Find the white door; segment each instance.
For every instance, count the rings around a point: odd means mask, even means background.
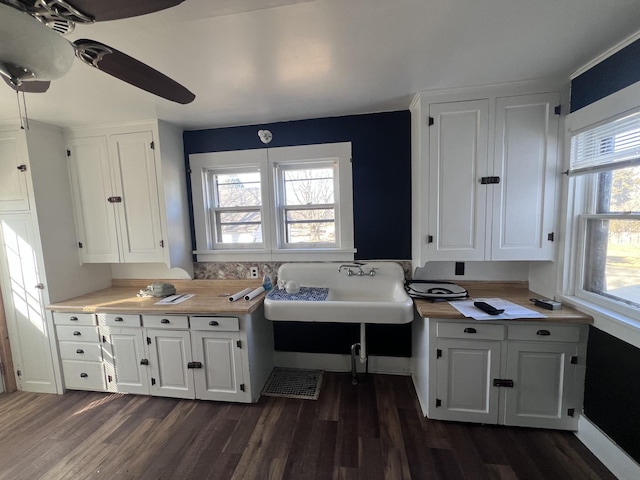
[[[239,345],[239,333],[234,333],[191,331],[193,358],[197,368],[193,369],[195,380],[196,398],[209,400],[232,401],[243,400],[245,395],[243,381],[241,353]]]
[[[109,163],[109,155],[106,137],[102,136],[75,139],[69,139],[68,144],[70,170],[71,174],[75,213],[77,225],[80,253],[83,263],[119,263],[118,238],[116,227],[116,213],[112,197],[116,196],[112,184]]]
[[[430,260],[454,260],[461,261],[484,260],[486,200],[487,186],[480,183],[481,177],[487,177],[489,100],[485,99],[472,101],[437,104],[430,105],[429,115],[433,118],[434,123],[429,128],[429,236],[428,255]]]
[[[25,147],[26,143],[23,132],[16,131],[14,132],[0,132],[0,212],[13,212],[28,211],[30,207],[27,184],[27,153]]]
[[[554,231],[555,190],[556,186],[559,115],[554,114],[554,107],[559,104],[559,93],[497,98],[496,103],[496,118],[494,175],[500,177],[500,183],[489,185],[493,196],[492,242],[490,256],[491,260],[554,260],[554,244],[549,235]]]
[[[48,327],[43,296],[42,270],[38,258],[39,243],[35,237],[31,214],[0,215],[0,279],[14,365],[18,389],[26,391],[44,393],[56,393],[56,384],[50,338],[51,332]]]
[[[112,158],[114,181],[117,197],[121,197],[122,202],[117,204],[119,228],[121,234],[122,258],[124,262],[164,262],[158,190],[158,179],[154,151],[151,146],[153,139],[151,132],[139,132],[137,133],[110,135],[110,150]]]
[[[440,356],[437,360],[437,374],[436,397],[440,406],[434,409],[433,418],[448,420],[488,423],[493,424],[497,423],[498,417],[498,391],[492,385],[493,379],[499,378],[501,346],[501,342],[493,341],[480,341],[439,339],[437,343]]]
[[[149,361],[145,356],[144,342],[142,328],[132,328],[101,326],[100,330],[103,340],[102,346],[103,350],[103,359],[107,380],[107,391],[140,394],[149,394],[149,382],[148,377]]]
[[[500,390],[504,398],[504,424],[542,428],[554,428],[573,429],[577,428],[577,416],[579,412],[575,411],[576,403],[574,392],[577,365],[571,364],[571,357],[577,354],[577,346],[573,344],[510,342],[507,348],[507,365],[506,378],[513,380],[513,388],[504,388]],[[569,410],[574,408],[573,417]]]
[[[148,329],[146,333],[148,340],[150,387],[150,395],[195,399],[195,391],[193,374],[188,365],[192,357],[190,337],[189,331],[173,330],[162,330]]]

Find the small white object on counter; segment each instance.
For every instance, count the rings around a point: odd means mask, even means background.
[[[255,289],[249,293],[244,296],[245,300],[250,300],[254,298],[266,290],[262,286]]]
[[[448,303],[466,317],[472,318],[476,320],[504,320],[530,318],[547,318],[547,316],[516,304],[509,301],[498,298],[477,298],[472,300],[454,301]],[[480,301],[485,302],[498,309],[504,309],[504,313],[493,315],[486,313],[474,306],[475,301]]]
[[[228,297],[229,301],[232,302],[239,300],[252,291],[252,289],[250,288],[246,288]]]

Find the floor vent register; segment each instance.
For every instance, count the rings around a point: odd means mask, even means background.
[[[272,372],[262,392],[262,395],[269,396],[317,400],[320,392],[323,374],[322,370],[315,370],[297,369],[276,367]]]

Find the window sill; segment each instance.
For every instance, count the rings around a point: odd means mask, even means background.
[[[607,308],[596,304],[575,296],[566,295],[562,295],[557,298],[564,303],[576,309],[593,317],[595,327],[620,339],[640,349],[640,321]]]
[[[310,249],[280,250],[271,252],[263,250],[236,250],[193,252],[197,257],[197,262],[249,262],[254,261],[265,262],[276,261],[280,262],[293,261],[337,261],[350,262],[354,260],[355,249],[344,249],[344,250],[332,249],[308,248]]]

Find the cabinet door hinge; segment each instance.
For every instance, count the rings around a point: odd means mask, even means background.
[[[554,236],[555,238],[554,232],[552,232],[548,234],[547,239],[547,240],[553,242],[554,240]]]
[[[111,375],[107,375],[107,377],[108,383],[112,383],[113,379]]]
[[[441,407],[442,403],[441,399],[436,399],[436,401],[435,406],[437,407]]]
[[[245,392],[245,384],[243,383],[242,385],[241,383],[239,387],[242,392]]]
[[[560,115],[562,110],[561,107],[561,105],[557,105],[556,107],[555,105],[554,112],[556,115]]]
[[[78,242],[78,246],[81,250],[83,248],[83,244],[82,242]]]
[[[151,338],[149,337],[146,338],[147,344],[147,345],[151,345]]]
[[[151,149],[155,149],[155,142],[153,141],[151,141],[150,146]]]
[[[437,349],[436,352],[436,358],[441,358],[442,356],[442,351],[441,349]]]
[[[429,116],[428,119],[428,126],[430,126],[434,125],[435,122],[434,117]]]
[[[104,334],[102,337],[102,343],[107,343],[106,337]]]
[[[571,356],[570,361],[571,364],[577,365],[578,363],[578,356]]]
[[[71,152],[68,148],[66,151],[67,157],[70,157],[71,156]]]
[[[20,377],[21,377],[22,373],[21,374],[21,370],[17,370],[16,373],[17,376]]]
[[[0,364],[0,374],[4,376],[5,372],[5,368],[3,363],[1,361]]]
[[[571,408],[567,410],[567,415],[571,417],[574,417],[575,413],[575,409],[573,408]]]
[[[433,243],[433,236],[431,235],[427,235],[427,243]]]
[[[159,243],[161,248],[164,248],[164,240],[160,240],[160,241]]]
[[[155,385],[156,383],[155,377],[154,379],[152,376],[151,381],[151,385]]]
[[[241,343],[240,339],[239,341],[238,339],[236,343],[237,347],[238,348],[242,348]]]
[[[17,166],[17,169],[21,172],[26,172],[27,170],[27,166],[24,164]]]

